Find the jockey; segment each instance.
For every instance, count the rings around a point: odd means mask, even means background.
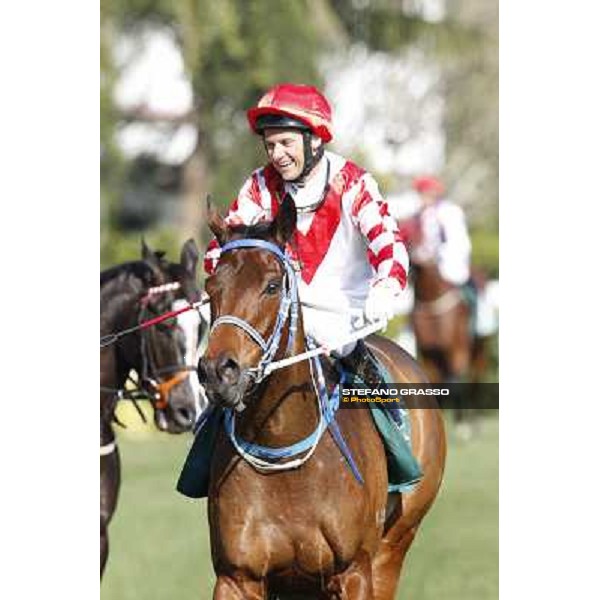
[[[432,261],[436,263],[441,277],[447,282],[460,287],[466,284],[470,277],[470,264],[471,244],[466,224],[464,213],[461,207],[445,198],[443,184],[434,177],[418,177],[413,182],[413,188],[419,193],[421,201],[421,208],[419,214],[422,236],[421,242],[414,248],[413,255],[415,262],[428,262]]]
[[[373,177],[366,171],[352,162],[325,149],[325,144],[332,140],[332,112],[327,99],[313,86],[284,83],[271,88],[247,114],[250,129],[262,138],[268,161],[267,165],[254,171],[243,185],[226,218],[228,225],[249,225],[274,218],[284,197],[290,195],[297,208],[297,230],[288,250],[298,267],[299,298],[304,302],[334,308],[339,312],[327,312],[308,307],[303,308],[305,331],[319,343],[336,350],[344,365],[367,382],[381,380],[373,357],[362,342],[340,345],[340,341],[354,330],[351,309],[361,309],[368,320],[392,318],[400,309],[399,298],[406,285],[409,262],[404,242]],[[221,251],[214,239],[208,247],[204,262],[207,273],[214,272]]]
[[[413,180],[413,188],[420,194],[421,206],[419,217],[422,239],[413,250],[412,258],[415,263],[434,261],[441,277],[449,283],[461,288],[463,295],[469,306],[471,315],[471,326],[475,335],[489,335],[491,330],[489,312],[489,304],[480,292],[484,287],[484,283],[477,284],[472,272],[470,263],[471,253],[471,244],[464,213],[461,207],[447,199],[442,183],[434,177],[423,176]]]

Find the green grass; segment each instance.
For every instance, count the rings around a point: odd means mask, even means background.
[[[101,589],[101,600],[193,600],[211,598],[214,577],[211,564],[205,511],[206,501],[191,501],[175,492],[174,487],[191,438],[154,433],[137,432],[119,436],[123,463],[123,484],[118,508],[110,528],[110,554]],[[469,443],[459,442],[449,426],[449,450],[445,478],[438,499],[425,520],[407,558],[398,597],[417,600],[490,600],[498,598],[498,413],[483,421],[479,435]]]

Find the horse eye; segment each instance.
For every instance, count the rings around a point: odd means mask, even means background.
[[[271,280],[267,285],[265,289],[265,292],[270,295],[272,295],[278,291],[280,289],[281,283],[279,280]]]

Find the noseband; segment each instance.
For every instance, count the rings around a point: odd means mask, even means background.
[[[249,248],[266,250],[276,257],[284,271],[283,283],[280,295],[280,304],[276,322],[272,333],[267,341],[250,323],[233,315],[224,315],[217,318],[211,326],[211,334],[218,326],[226,324],[232,325],[241,329],[260,347],[263,353],[256,367],[246,369],[247,374],[251,376],[256,385],[266,377],[265,371],[272,362],[279,347],[284,326],[289,316],[290,323],[286,351],[286,356],[291,352],[296,334],[299,308],[299,303],[296,274],[289,258],[276,244],[258,239],[244,239],[226,243],[221,250],[221,254],[243,248]]]

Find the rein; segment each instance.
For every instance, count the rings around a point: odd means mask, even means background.
[[[142,322],[137,325],[127,329],[101,337],[100,342],[100,348],[106,347],[118,341],[121,337],[139,330],[143,330],[179,315],[190,310],[196,309],[210,301],[208,297],[207,297],[200,301],[193,303],[191,303],[187,306],[180,309],[169,311],[151,319]]]

